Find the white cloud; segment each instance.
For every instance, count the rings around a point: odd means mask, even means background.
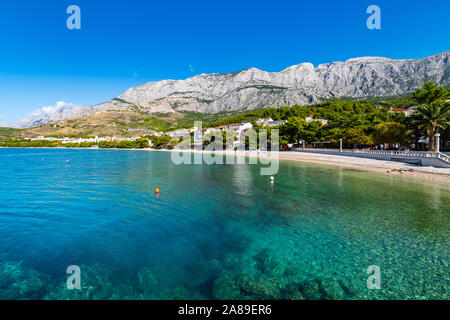
[[[54,106],[50,106],[44,107],[40,110],[34,111],[37,112],[42,112],[47,115],[52,116],[54,116],[60,113],[63,109],[76,107],[73,103],[69,103],[62,101],[58,101]]]
[[[52,121],[57,121],[65,119],[70,112],[71,112],[72,108],[78,107],[77,105],[63,101],[58,101],[55,105],[51,106],[46,106],[40,109],[34,111],[26,115],[21,119],[12,124],[11,125],[17,128],[25,128],[35,126],[46,123]]]

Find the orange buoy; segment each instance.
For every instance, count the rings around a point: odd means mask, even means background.
[[[156,188],[155,191],[156,194],[159,194],[160,191],[159,188]]]

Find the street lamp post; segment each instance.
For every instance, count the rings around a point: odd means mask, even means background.
[[[440,150],[440,135],[439,133],[435,135],[436,139],[436,152],[438,152],[439,154]]]

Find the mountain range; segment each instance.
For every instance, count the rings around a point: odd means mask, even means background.
[[[253,68],[231,73],[202,74],[183,80],[166,80],[155,82],[150,82],[128,90],[120,96],[105,103],[88,107],[75,107],[62,104],[51,108],[45,108],[28,116],[13,125],[23,128],[36,126],[50,122],[83,117],[109,110],[130,110],[148,113],[171,113],[185,111],[211,114],[227,111],[251,110],[261,108],[312,104],[328,99],[348,97],[359,99],[373,97],[385,97],[405,94],[413,91],[428,81],[433,81],[439,85],[450,86],[450,50],[427,58],[415,60],[407,59],[397,60],[379,57],[366,57],[350,59],[346,61],[323,64],[315,67],[310,63],[303,63],[289,67],[280,72],[268,72]]]

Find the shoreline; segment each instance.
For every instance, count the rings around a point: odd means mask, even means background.
[[[389,176],[402,176],[431,181],[445,182],[450,183],[450,168],[422,167],[404,163],[366,158],[336,155],[300,152],[294,151],[275,152],[271,154],[245,151],[226,151],[215,152],[219,155],[224,155],[251,157],[288,161],[308,163],[338,167],[350,170],[355,170],[365,172],[374,172]],[[105,149],[87,148],[72,148],[48,147],[18,148],[0,147],[0,149],[45,149],[68,150],[117,150],[171,152],[181,152],[210,154],[213,151],[197,150],[173,150],[144,148],[140,149],[112,148]]]
[[[246,151],[220,151],[216,154],[223,155],[229,155],[262,158],[266,159],[271,158],[275,160],[299,162],[317,164],[338,167],[350,170],[355,170],[363,172],[374,172],[385,175],[402,176],[423,179],[423,180],[445,182],[450,183],[450,168],[421,167],[404,163],[366,158],[346,156],[323,154],[298,152],[294,151],[276,152],[276,156],[272,156],[262,153],[257,153]],[[166,152],[175,152],[204,153],[211,153],[211,151],[197,150],[169,150],[145,149],[143,150]]]
[[[374,172],[386,175],[393,175],[404,176],[428,180],[446,182],[450,183],[450,168],[441,168],[417,166],[409,164],[383,160],[346,156],[312,154],[297,152],[301,155],[294,155],[280,156],[280,160],[284,160],[302,162],[331,165],[353,170]]]

